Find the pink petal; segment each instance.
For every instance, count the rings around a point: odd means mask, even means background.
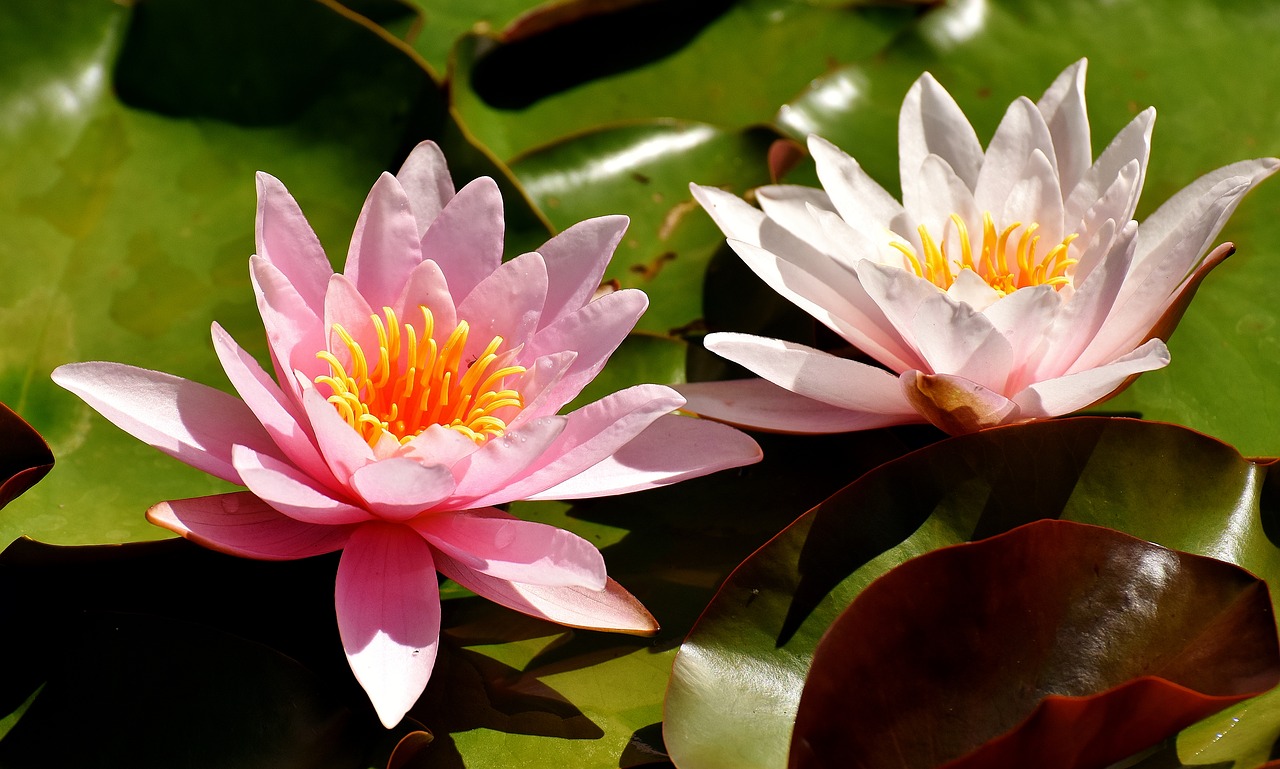
[[[628,226],[629,220],[626,216],[603,216],[577,223],[549,240],[538,251],[545,261],[548,277],[548,289],[539,328],[544,328],[587,304],[598,288],[610,259]]]
[[[336,274],[331,277],[326,294],[323,319],[325,346],[316,350],[329,349],[350,372],[352,356],[340,335],[334,330],[334,326],[341,326],[365,354],[368,366],[371,370],[376,363],[380,344],[372,320],[375,310],[366,300],[354,283],[345,275]],[[328,364],[323,364],[325,376],[330,373]],[[375,313],[385,319],[380,306]]]
[[[1237,163],[1202,177],[1170,200],[1138,228],[1137,247],[1128,275],[1116,298],[1110,314],[1092,344],[1089,353],[1103,360],[1122,353],[1147,338],[1148,334],[1196,270],[1205,252],[1249,189],[1280,167],[1280,161],[1260,160]],[[1223,176],[1233,171],[1254,176],[1239,175]]]
[[[900,177],[903,181],[904,190],[908,186],[905,182],[915,176],[927,155],[937,155],[947,162],[971,190],[975,187],[983,160],[983,151],[975,132],[960,108],[951,96],[929,73],[925,73],[910,88],[902,105],[899,118],[899,131]],[[913,208],[913,202],[903,198],[908,209]]]
[[[1104,400],[1121,387],[1128,378],[1136,374],[1161,368],[1170,362],[1168,349],[1160,339],[1152,339],[1132,352],[1106,365],[1057,378],[1035,383],[1016,395],[1014,399],[1024,418],[1042,418],[1070,413]]]
[[[530,495],[528,499],[576,499],[613,495],[655,488],[727,469],[757,463],[762,457],[762,451],[756,442],[746,434],[725,425],[686,416],[666,415],[659,418],[639,435],[597,464],[538,494]]]
[[[961,302],[973,309],[980,312],[984,312],[1001,298],[1000,294],[975,272],[966,268],[956,274],[954,282],[946,291],[946,295],[957,302]]]
[[[1043,116],[1033,103],[1025,97],[1019,97],[1008,108],[989,145],[974,191],[975,200],[980,210],[1001,211],[1010,192],[1019,179],[1028,160],[1037,148],[1044,154],[1054,172],[1056,183],[1057,165],[1053,142]]]
[[[853,158],[822,138],[815,135],[808,138],[808,146],[816,164],[819,179],[835,208],[844,219],[852,224],[860,220],[875,221],[881,227],[892,224],[904,211],[902,205],[869,176]]]
[[[945,374],[926,374],[915,370],[901,373],[900,380],[904,394],[921,415],[940,429],[952,435],[965,434],[1019,419],[1018,405],[1002,395],[963,378]]]
[[[1197,252],[1192,261],[1202,254],[1214,239],[1244,193],[1280,169],[1280,160],[1272,157],[1237,162],[1203,175],[1171,197],[1141,224],[1135,269],[1150,256],[1155,255],[1168,260],[1167,252],[1186,241],[1190,243],[1187,252]],[[1220,216],[1208,215],[1215,211],[1222,211]]]
[[[431,675],[438,648],[440,621],[440,605],[436,574],[430,546],[414,531],[402,525],[374,522],[359,526],[352,534],[342,554],[337,573],[335,607],[341,640],[354,675],[367,693],[384,727],[395,726],[421,695]]]
[[[1148,108],[1139,114],[1117,134],[1090,168],[1081,176],[1080,180],[1066,199],[1065,213],[1067,222],[1076,221],[1110,188],[1126,166],[1135,160],[1138,165],[1134,199],[1135,203],[1142,189],[1149,157],[1151,138],[1155,117],[1155,109]],[[1131,210],[1121,218],[1127,220],[1133,216]]]
[[[971,381],[998,392],[1004,387],[1013,364],[1014,352],[1005,338],[984,315],[942,293],[938,293],[925,301],[917,308],[912,325],[913,336],[917,347],[933,373],[954,375]]]
[[[818,273],[811,273],[767,250],[737,241],[729,241],[730,245],[749,267],[772,288],[854,345],[890,368],[914,368],[921,364],[918,354],[905,341],[900,330],[886,317],[884,310],[870,294],[858,276],[848,274],[831,260],[826,258],[826,269]],[[905,276],[924,283],[913,275],[896,270]],[[869,262],[859,262],[860,268]]]
[[[401,293],[408,275],[423,259],[417,223],[407,195],[394,176],[384,172],[369,192],[353,233],[344,272],[372,307],[391,306]]]
[[[368,464],[356,471],[351,477],[351,486],[364,500],[372,511],[384,518],[399,521],[409,519],[430,509],[453,492],[456,483],[448,468],[442,465],[425,465],[407,457],[393,457]]]
[[[1007,223],[1020,222],[1027,223],[1034,222],[1040,226],[1036,231],[1040,246],[1036,253],[1042,256],[1062,241],[1068,233],[1063,231],[1064,223],[1063,205],[1058,177],[1049,159],[1038,149],[1034,149],[1024,165],[1019,178],[1012,186],[1004,203],[999,221]],[[975,253],[980,253],[979,248],[975,248]]]
[[[768,219],[815,248],[829,258],[838,252],[839,244],[831,243],[827,233],[811,212],[815,210],[835,215],[831,201],[823,190],[797,185],[772,185],[759,188],[756,192],[757,200]]]
[[[1113,238],[1111,250],[1076,288],[1075,293],[1062,309],[1046,336],[1048,351],[1035,371],[1032,380],[1045,380],[1079,368],[1091,368],[1104,362],[1092,354],[1082,357],[1098,334],[1110,312],[1122,288],[1133,257],[1136,244],[1137,223],[1130,220],[1117,237]],[[1099,233],[1105,237],[1109,228],[1102,228]],[[1008,392],[1019,392],[1021,387]]]
[[[1000,299],[984,311],[986,318],[1005,339],[1011,348],[1013,355],[1008,378],[998,389],[1002,392],[1018,392],[1028,383],[1024,379],[1033,376],[1036,368],[1049,353],[1048,332],[1064,305],[1058,291],[1048,284],[1020,289]]]
[[[914,337],[915,314],[926,301],[933,301],[944,294],[937,286],[909,271],[865,260],[857,265],[857,274],[860,286],[868,299],[868,303],[875,307],[884,319],[880,321],[886,335],[891,334],[902,340],[901,344],[909,350],[903,356],[908,365],[901,368],[865,348],[859,348],[895,370],[925,369],[929,367],[919,350],[919,342]]]
[[[967,223],[970,241],[978,240],[978,247],[973,250],[980,254],[982,213],[975,206],[973,194],[963,181],[946,162],[937,156],[931,155],[924,159],[916,174],[903,182],[904,186],[918,187],[917,194],[912,196],[913,204],[907,208],[910,230],[901,234],[913,243],[917,254],[921,253],[917,226],[926,225],[933,236],[941,242],[944,237],[959,238],[949,217],[956,213]],[[959,253],[958,241],[953,249],[952,253]]]
[[[269,262],[283,274],[314,313],[318,314],[321,308],[326,284],[333,270],[317,237],[294,199],[280,181],[260,171],[256,177],[258,200],[256,230],[257,255]]]
[[[544,454],[565,429],[569,419],[563,416],[545,416],[508,429],[499,437],[490,438],[479,450],[473,452],[453,465],[453,471],[458,480],[456,490],[448,505],[452,510],[461,507],[472,507],[471,500],[494,493],[499,493],[511,479],[519,476]]]
[[[1058,171],[1061,178],[1060,199],[1065,200],[1092,162],[1092,146],[1084,93],[1087,60],[1081,59],[1066,68],[1049,87],[1036,105],[1043,116],[1050,133],[1057,158]]]
[[[434,337],[442,344],[457,325],[456,309],[444,275],[439,266],[431,260],[426,260],[415,267],[408,276],[402,292],[392,307],[402,323],[412,323],[416,329],[423,322],[419,306],[425,306],[431,311],[435,330]]]
[[[307,426],[306,419],[295,402],[288,398],[268,376],[254,358],[244,351],[220,325],[214,323],[212,329],[213,344],[223,368],[232,384],[275,443],[292,463],[323,486],[335,491],[341,488],[320,455]]]
[[[454,195],[454,188],[444,155],[433,141],[422,141],[411,151],[396,176],[410,203],[418,228],[419,240]]]
[[[674,390],[658,385],[638,385],[610,394],[567,415],[569,423],[560,435],[522,475],[510,481],[502,488],[471,502],[470,507],[483,507],[528,497],[560,483],[604,459],[633,438],[659,417],[680,407],[684,401]]]
[[[683,410],[739,426],[774,432],[808,434],[840,433],[921,421],[921,417],[907,405],[905,413],[881,413],[849,410],[793,393],[763,379],[739,380],[682,384],[675,388],[688,400]]]
[[[524,398],[525,406],[512,420],[509,424],[513,428],[518,427],[527,421],[557,413],[565,403],[554,397],[564,389],[557,386],[560,380],[572,367],[577,357],[576,351],[565,350],[557,353],[537,357],[532,363],[525,363],[527,371],[520,379],[518,388]]]
[[[467,296],[480,281],[497,269],[501,261],[504,233],[503,204],[496,182],[487,177],[481,177],[464,186],[446,205],[421,239],[422,257],[435,261],[443,270],[456,303]]]
[[[400,456],[408,457],[425,465],[443,465],[450,468],[467,456],[478,451],[480,447],[474,441],[458,431],[441,425],[429,425],[426,430],[414,437],[400,450]]]
[[[325,554],[342,548],[356,525],[318,525],[302,522],[284,515],[249,492],[234,492],[210,496],[162,502],[149,509],[146,514],[148,521],[210,549],[232,555],[263,560],[290,560]]]
[[[559,321],[539,331],[525,348],[521,359],[534,359],[564,350],[572,350],[577,353],[575,361],[546,395],[548,405],[554,404],[555,411],[578,395],[584,387],[592,381],[627,335],[648,306],[648,297],[640,290],[624,289],[606,295],[573,312],[565,314]]]
[[[494,337],[501,336],[505,343],[503,349],[511,349],[526,342],[538,326],[548,284],[546,266],[541,256],[535,252],[522,255],[502,264],[477,285],[458,306],[458,319],[467,321],[471,328],[466,350],[467,360],[479,355]]]
[[[707,336],[704,343],[709,350],[792,392],[845,409],[862,412],[907,414],[911,411],[902,398],[895,374],[860,362],[838,357],[797,343],[738,333],[716,333]]]
[[[313,385],[305,384],[301,400],[321,454],[339,482],[345,482],[355,471],[374,460],[374,452],[358,433],[340,416],[335,407],[326,400]]]
[[[748,204],[739,197],[721,189],[690,183],[690,189],[695,199],[709,215],[729,240],[742,241],[760,247],[760,230],[766,218],[763,212]]]
[[[613,631],[641,635],[653,635],[659,627],[654,619],[634,597],[609,578],[603,591],[595,591],[579,587],[549,587],[511,582],[486,576],[439,552],[436,558],[437,568],[448,577],[473,592],[510,609],[572,627]]]
[[[292,372],[298,370],[313,378],[327,372],[327,368],[314,354],[325,347],[326,341],[321,319],[282,272],[260,256],[250,258],[250,274],[275,367],[278,383],[290,390],[295,399],[301,395],[294,383]]]
[[[343,500],[335,499],[328,491],[290,464],[261,455],[243,446],[235,446],[232,451],[234,464],[245,486],[258,497],[285,515],[306,523],[324,525],[358,523],[373,518],[368,511]]]
[[[241,484],[241,479],[232,462],[232,445],[242,444],[266,455],[281,457],[279,450],[251,411],[240,399],[216,389],[167,374],[110,362],[86,362],[61,366],[52,373],[54,382],[77,395],[109,421],[129,434],[193,467],[235,484]]]
[[[423,516],[409,524],[437,549],[473,569],[492,578],[553,587],[577,586],[592,590],[603,590],[607,580],[605,564],[599,550],[584,539],[572,533],[549,525],[522,520],[494,508],[453,512],[444,512]]]
[[[1074,270],[1072,284],[1078,286],[1085,280],[1101,258],[1110,252],[1113,245],[1107,237],[1099,237],[1105,228],[1109,228],[1112,237],[1131,222],[1139,191],[1136,187],[1140,171],[1137,161],[1130,161],[1119,173],[1115,180],[1102,196],[1085,212],[1075,231],[1081,238],[1074,243],[1075,256],[1079,261]]]

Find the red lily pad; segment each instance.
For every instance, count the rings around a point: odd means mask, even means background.
[[[47,474],[54,464],[54,458],[47,444],[37,431],[8,407],[0,402],[0,507],[4,506],[30,488]]]
[[[834,766],[971,769],[1035,764],[1042,769],[1102,767],[1129,756],[1224,707],[1267,690],[1280,681],[1280,650],[1266,584],[1235,565],[1162,547],[1108,528],[1058,520],[1042,520],[982,541],[939,549],[904,563],[867,587],[834,623],[818,645],[797,714],[790,759],[791,769]]]

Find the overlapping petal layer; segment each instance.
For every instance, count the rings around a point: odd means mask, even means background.
[[[732,334],[710,334],[706,346],[791,394],[747,382],[697,383],[680,387],[691,411],[738,425],[789,432],[835,432],[926,420],[951,433],[1064,414],[1107,399],[1135,375],[1168,365],[1167,337],[1204,275],[1232,250],[1230,244],[1204,256],[1245,193],[1280,167],[1275,158],[1242,161],[1207,174],[1177,194],[1139,225],[1133,218],[1146,173],[1154,111],[1142,111],[1093,161],[1084,95],[1084,60],[1063,71],[1037,103],[1022,97],[1011,104],[985,151],[957,103],[929,73],[908,90],[899,118],[901,204],[869,177],[854,159],[817,135],[808,142],[823,190],[781,185],[758,189],[759,209],[722,190],[692,185],[694,196],[725,233],[732,248],[766,283],[882,365],[883,369],[841,360],[807,348]]]
[[[601,496],[650,488],[759,460],[759,447],[744,434],[715,423],[671,415],[685,400],[671,388],[642,384],[569,413],[559,413],[599,371],[648,305],[644,293],[628,289],[592,299],[628,220],[618,216],[583,221],[550,240],[540,250],[503,262],[503,203],[493,180],[477,179],[456,192],[441,152],[429,141],[415,148],[397,175],[383,174],[372,189],[356,224],[343,274],[335,274],[299,208],[280,181],[260,173],[257,248],[250,270],[271,353],[274,379],[216,323],[213,344],[238,397],[169,375],[112,363],[80,363],[59,367],[53,377],[126,431],[185,462],[249,490],[158,504],[148,512],[151,521],[216,550],[257,559],[292,559],[343,549],[335,594],[339,629],[353,671],[388,728],[398,722],[422,692],[431,673],[440,632],[436,568],[474,591],[517,610],[578,626],[637,633],[657,630],[652,616],[608,576],[597,548],[572,533],[516,519],[492,506],[519,499]]]

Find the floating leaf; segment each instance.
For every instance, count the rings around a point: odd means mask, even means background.
[[[1272,687],[1280,680],[1280,654],[1267,586],[1236,565],[1166,549],[1107,528],[1044,519],[981,541],[934,550],[896,567],[864,589],[819,641],[797,713],[789,765],[794,769],[843,765],[928,769],[945,764],[950,769],[1000,768],[1033,763],[1045,769],[1081,769],[1104,766],[1136,753],[1206,715]]]
[[[1074,418],[995,429],[940,442],[876,468],[810,511],[746,561],[728,578],[689,636],[676,660],[666,706],[665,740],[680,769],[773,769],[784,766],[799,697],[817,641],[843,609],[875,578],[913,556],[951,544],[988,537],[1041,518],[1059,518],[1110,527],[1168,547],[1232,562],[1267,580],[1280,580],[1280,551],[1272,538],[1280,528],[1270,466],[1245,461],[1230,447],[1181,427],[1123,419]],[[1252,717],[1246,703],[1230,714],[1244,721]]]

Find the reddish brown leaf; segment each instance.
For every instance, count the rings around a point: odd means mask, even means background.
[[[1140,751],[1214,711],[1268,689],[1280,681],[1280,652],[1266,584],[1235,565],[1164,548],[1110,529],[1058,520],[1042,520],[985,540],[940,549],[908,561],[868,586],[834,623],[818,645],[799,706],[790,756],[790,768],[843,767],[977,769],[1033,765],[1041,769],[1083,769],[1106,766]]]
[[[38,432],[4,404],[0,404],[0,507],[4,506],[42,479],[53,466],[54,458],[48,446]]]

